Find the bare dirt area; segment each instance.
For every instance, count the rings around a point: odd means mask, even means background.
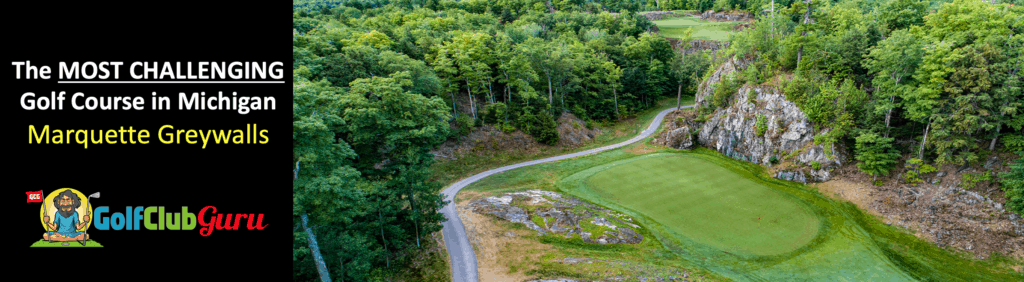
[[[820,193],[833,198],[847,201],[852,203],[871,214],[876,215],[881,215],[878,211],[873,209],[874,207],[873,203],[872,190],[869,185],[864,184],[845,179],[837,179],[819,183],[813,184],[814,187],[818,188]]]
[[[479,282],[495,282],[499,281],[516,282],[529,280],[531,276],[525,275],[526,271],[530,270],[531,264],[526,262],[539,260],[541,256],[551,250],[550,246],[522,237],[529,235],[530,231],[503,227],[495,218],[476,213],[470,208],[460,205],[458,212],[466,228],[468,239],[473,246],[477,256],[479,270]],[[513,270],[509,265],[524,265]]]
[[[1003,208],[1005,201],[996,181],[973,181],[969,178],[985,174],[993,175],[1008,170],[1004,162],[1010,155],[996,155],[975,166],[942,166],[938,171],[922,175],[920,182],[909,183],[905,176],[908,168],[898,168],[887,177],[878,177],[882,185],[874,186],[872,177],[861,172],[851,163],[835,170],[833,179],[816,185],[822,194],[851,202],[869,213],[881,216],[884,223],[906,228],[914,232],[918,237],[926,239],[941,247],[947,246],[973,254],[977,259],[985,259],[995,253],[1017,258],[1024,258],[1024,224],[1019,216]]]
[[[471,154],[484,155],[496,152],[501,152],[530,155],[540,152],[540,148],[553,147],[539,143],[530,135],[518,130],[510,133],[506,133],[491,125],[485,124],[471,131],[468,135],[455,140],[449,140],[443,143],[436,149],[432,151],[436,160],[455,159],[464,154]],[[589,128],[586,122],[569,113],[565,113],[556,120],[559,137],[556,147],[567,148],[575,148],[586,144],[602,133],[600,129]]]

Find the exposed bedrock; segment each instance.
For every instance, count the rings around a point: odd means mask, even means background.
[[[681,149],[688,140],[684,131],[695,131],[697,144],[720,152],[734,159],[770,166],[774,177],[799,182],[820,182],[830,180],[832,170],[847,161],[848,157],[845,149],[839,146],[827,149],[821,145],[814,144],[814,136],[827,133],[829,129],[824,128],[817,132],[805,113],[793,102],[786,100],[784,93],[778,87],[769,84],[753,85],[747,84],[740,87],[730,98],[730,105],[716,110],[701,120],[698,114],[678,114],[673,122],[667,122],[666,127],[659,139],[661,144]],[[707,80],[701,82],[696,98],[698,107],[711,105],[714,89],[722,78],[746,66],[744,62],[730,60],[722,64]],[[758,134],[758,117],[764,117],[763,134]],[[757,97],[752,102],[747,100],[751,93]]]

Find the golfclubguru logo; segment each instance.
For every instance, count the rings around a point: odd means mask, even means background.
[[[41,203],[39,214],[40,219],[45,231],[40,239],[30,247],[60,247],[64,246],[81,247],[103,247],[99,243],[92,241],[88,233],[88,227],[92,221],[91,213],[92,207],[90,203],[90,199],[97,199],[101,196],[99,192],[94,193],[87,196],[81,192],[70,188],[63,188],[52,192],[44,198],[43,191],[32,191],[26,192],[28,203]]]
[[[89,201],[100,198],[100,193],[96,192],[87,196],[81,192],[70,188],[60,188],[43,197],[43,191],[26,191],[27,203],[42,203],[39,216],[45,231],[41,240],[33,244],[32,247],[55,247],[68,246],[103,247],[91,239],[88,230],[90,225],[99,230],[140,230],[144,228],[148,230],[194,230],[198,224],[200,235],[204,237],[211,236],[214,230],[264,230],[268,225],[263,223],[264,213],[219,213],[216,206],[206,206],[198,210],[198,214],[190,212],[189,206],[182,206],[178,212],[169,211],[163,206],[127,206],[121,211],[113,211],[107,206],[93,207]],[[70,244],[76,241],[80,244]]]
[[[188,206],[182,206],[179,212],[171,213],[166,210],[164,206],[152,206],[148,207],[136,206],[127,206],[123,212],[111,212],[109,207],[105,206],[96,207],[97,222],[93,226],[99,230],[139,230],[143,228],[150,230],[194,230],[197,222],[200,227],[200,235],[205,237],[211,235],[214,230],[239,230],[243,226],[249,230],[263,230],[267,225],[263,223],[264,214],[242,213],[230,214],[218,213],[218,209],[214,206],[206,206],[198,211],[198,215],[191,213]]]

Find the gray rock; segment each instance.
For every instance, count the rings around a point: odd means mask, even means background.
[[[633,230],[641,227],[635,224],[624,222],[620,217],[632,220],[622,214],[593,205],[555,192],[539,190],[530,190],[523,192],[510,192],[498,197],[488,197],[475,200],[468,205],[474,212],[482,214],[490,214],[513,223],[521,223],[543,235],[550,233],[562,234],[566,238],[570,238],[577,234],[587,243],[608,244],[637,244],[643,240],[643,236]],[[587,222],[612,229],[595,238],[595,234],[583,231],[579,222]],[[518,204],[539,205],[533,213],[529,214],[522,208],[512,205],[514,203]],[[535,217],[539,217],[545,226],[537,225]],[[506,236],[516,236],[510,231]]]
[[[673,148],[680,149],[688,150],[692,149],[694,144],[691,132],[689,126],[684,126],[671,131],[668,135],[667,140],[668,146]]]
[[[796,151],[795,160],[799,164],[809,165],[816,162],[822,167],[818,170],[814,170],[809,167],[799,169],[805,174],[782,173],[776,176],[803,183],[809,181],[821,182],[831,178],[829,170],[838,167],[848,159],[847,153],[838,143],[836,148],[827,148],[813,143],[814,136],[829,133],[827,128],[816,134],[813,129],[806,114],[793,102],[786,100],[785,95],[775,87],[763,85],[743,85],[732,97],[733,104],[727,107],[718,109],[699,129],[696,142],[735,159],[761,164],[767,164],[773,154],[784,156]],[[741,60],[728,60],[705,81],[700,84],[696,99],[699,106],[709,104],[715,88],[721,77],[744,68],[747,64]],[[758,136],[755,129],[757,119],[763,115],[767,120],[764,136]],[[756,96],[755,103],[749,103],[747,97],[751,92]]]
[[[938,177],[943,177],[947,175],[947,173],[943,171],[939,171],[936,175]]]
[[[993,156],[987,161],[983,167],[986,169],[994,169],[998,168],[1001,164],[999,161],[998,157]]]

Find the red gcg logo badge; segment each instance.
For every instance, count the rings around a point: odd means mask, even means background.
[[[27,196],[27,203],[41,203],[43,199],[42,198],[42,190],[38,191],[30,191],[26,192]]]

